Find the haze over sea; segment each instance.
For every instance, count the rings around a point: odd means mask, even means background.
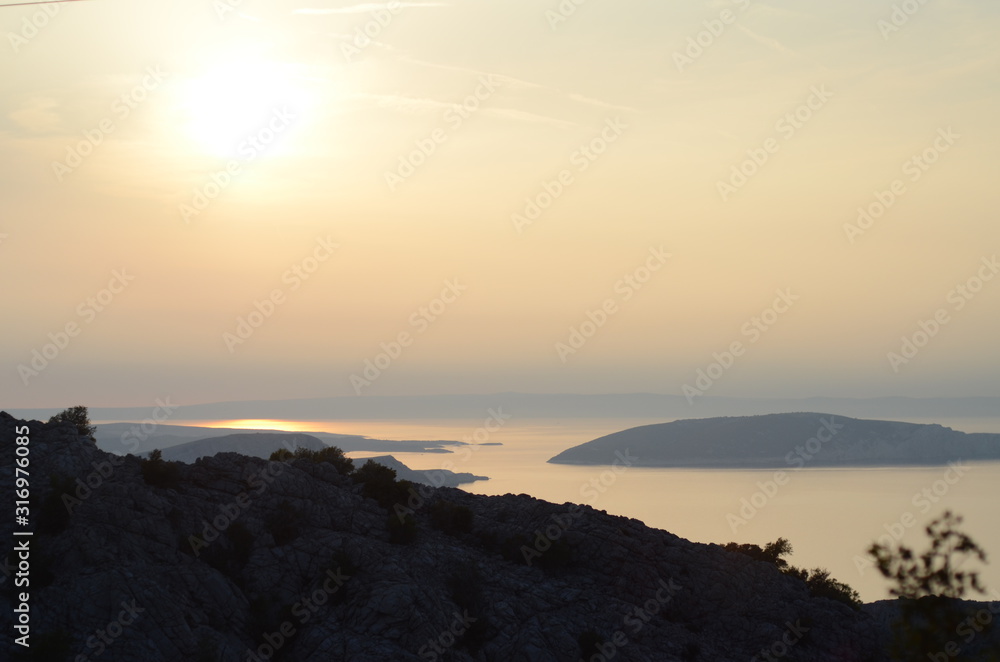
[[[882,535],[921,551],[926,543],[922,528],[947,508],[965,518],[965,529],[995,561],[981,573],[988,590],[1000,590],[1000,527],[996,527],[996,508],[1000,500],[1000,462],[965,463],[954,467],[802,468],[787,467],[788,481],[778,487],[769,484],[778,470],[622,468],[549,464],[547,460],[563,450],[613,432],[672,419],[634,418],[610,419],[522,419],[512,418],[484,427],[485,419],[461,419],[294,421],[280,420],[170,421],[174,424],[359,434],[382,439],[453,440],[491,444],[456,453],[399,453],[395,456],[411,468],[421,470],[447,469],[487,476],[489,480],[463,485],[462,490],[485,495],[526,494],[557,503],[584,503],[616,515],[629,516],[693,541],[723,544],[732,541],[762,544],[785,536],[794,546],[793,565],[824,568],[859,591],[865,602],[888,597],[886,583],[876,569],[867,565],[866,547]],[[936,423],[965,432],[1000,432],[1000,417],[936,418],[890,417],[912,423]],[[355,452],[353,458],[382,454]]]

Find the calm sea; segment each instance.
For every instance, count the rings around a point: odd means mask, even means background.
[[[866,602],[887,597],[887,584],[870,564],[864,550],[875,540],[897,541],[921,551],[926,545],[923,527],[947,508],[965,517],[963,528],[994,558],[1000,561],[1000,526],[996,525],[1000,496],[1000,462],[972,463],[957,467],[812,469],[790,472],[784,485],[773,484],[775,470],[708,470],[628,468],[617,474],[604,467],[582,467],[546,464],[548,459],[562,450],[609,433],[644,424],[666,422],[662,419],[524,420],[509,419],[497,430],[487,431],[482,420],[356,421],[255,421],[253,426],[356,434],[385,439],[445,439],[503,444],[477,447],[472,452],[449,455],[426,453],[399,453],[396,457],[412,468],[423,470],[444,468],[491,477],[462,487],[469,492],[489,495],[525,493],[548,501],[585,503],[609,513],[631,517],[693,541],[721,543],[732,541],[762,544],[785,536],[795,549],[790,561],[799,567],[826,567],[834,576],[858,590]],[[967,432],[1000,432],[1000,419],[909,420],[922,423],[934,422]],[[1000,589],[1000,563],[982,569],[981,576],[990,589]],[[357,459],[374,454],[352,453]],[[230,421],[210,424],[236,426]]]

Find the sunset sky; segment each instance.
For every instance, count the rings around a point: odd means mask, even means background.
[[[649,0],[420,0],[380,3],[239,0],[91,0],[60,5],[0,8],[0,274],[4,318],[0,391],[4,407],[144,405],[165,394],[184,404],[225,400],[391,394],[523,392],[649,392],[677,394],[711,373],[705,395],[826,396],[1000,396],[1000,228],[999,222],[1000,4],[983,0],[796,2],[669,2]]]

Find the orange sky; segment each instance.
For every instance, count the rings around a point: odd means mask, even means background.
[[[893,14],[892,2],[589,2],[562,16],[558,2],[453,0],[371,3],[243,0],[230,12],[207,0],[171,2],[94,0],[66,5],[0,9],[0,270],[4,320],[0,396],[8,407],[147,404],[166,394],[181,402],[336,395],[518,391],[703,393],[709,395],[1000,395],[998,240],[996,168],[1000,10],[984,0],[923,4],[913,15]]]

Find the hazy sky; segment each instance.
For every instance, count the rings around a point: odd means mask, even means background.
[[[997,156],[1000,145],[1000,4],[984,0],[810,2],[678,2],[626,0],[427,0],[354,4],[337,1],[93,0],[49,7],[0,8],[0,272],[3,313],[2,406],[143,405],[165,395],[183,403],[238,399],[456,392],[684,392],[685,385],[712,395],[1000,395],[1000,302]]]

